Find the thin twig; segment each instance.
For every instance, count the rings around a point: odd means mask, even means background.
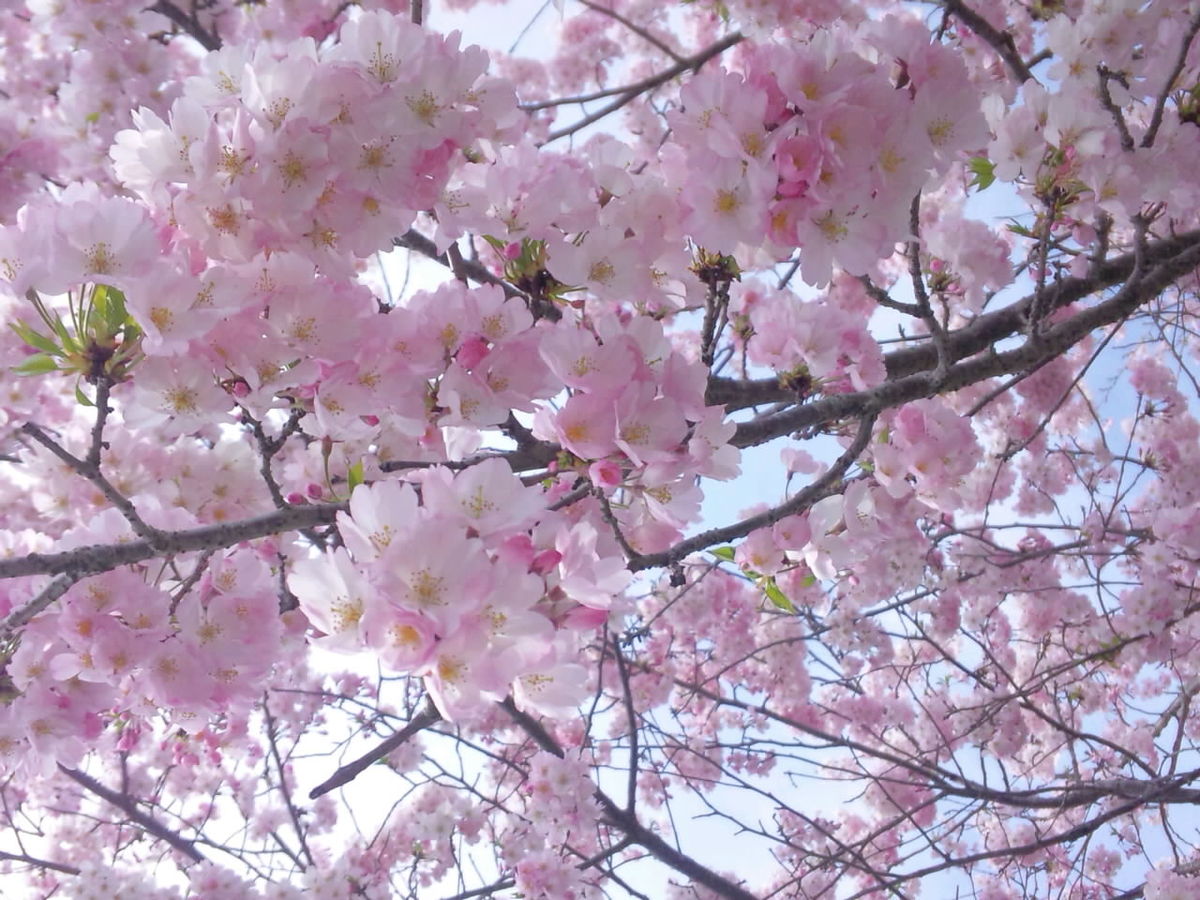
[[[1157,134],[1162,122],[1166,103],[1175,83],[1185,66],[1192,42],[1200,31],[1200,12],[1197,12],[1193,17],[1183,38],[1177,59],[1156,100],[1150,123],[1141,143],[1142,147],[1146,148],[1151,146],[1156,138]]]
[[[577,0],[584,6],[596,12],[609,17],[623,25],[631,31],[670,57],[678,63],[683,61],[683,57],[646,29],[638,25],[614,10],[600,5],[589,0]]]
[[[444,266],[453,270],[453,265],[447,254],[437,252],[435,243],[414,229],[410,229],[403,235],[393,241],[394,246],[415,251]],[[460,270],[477,282],[491,284],[501,287],[507,297],[519,297],[528,299],[524,293],[494,274],[482,264],[476,260],[463,259],[460,254]]]
[[[287,782],[287,772],[278,747],[277,732],[275,720],[269,711],[268,696],[264,694],[262,704],[269,746],[280,780],[280,789],[300,845],[301,850],[310,867],[317,865],[308,846],[304,829],[300,820],[300,814],[293,800],[292,794]]]
[[[22,863],[71,875],[79,875],[81,870],[73,866],[33,857],[28,855],[12,853],[0,850],[0,859],[15,862]]]
[[[82,576],[68,573],[60,575],[54,579],[34,597],[19,608],[11,612],[0,624],[0,638],[6,637],[16,629],[24,625],[46,609],[69,590]]]
[[[696,70],[709,60],[735,45],[744,39],[741,33],[735,32],[696,54],[657,74],[635,83],[611,102],[573,124],[552,132],[538,146],[542,146],[571,135],[615,112],[642,94],[653,89],[690,70]]]
[[[1109,82],[1115,80],[1128,89],[1127,79],[1120,73],[1114,72],[1102,64],[1096,67],[1099,79],[1099,94],[1102,106],[1108,111],[1116,126],[1119,134],[1122,149],[1127,152],[1132,152],[1134,148],[1134,140],[1130,133],[1122,111],[1112,99]]]

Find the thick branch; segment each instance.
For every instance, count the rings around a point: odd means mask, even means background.
[[[335,789],[351,782],[360,774],[376,762],[384,758],[426,728],[441,720],[441,715],[431,700],[427,698],[424,707],[414,715],[404,727],[358,758],[336,770],[334,774],[309,792],[309,799],[315,799]]]
[[[153,545],[147,539],[115,544],[91,545],[57,553],[33,553],[15,558],[0,560],[0,578],[47,574],[72,574],[79,575],[100,572],[162,556],[229,547],[248,540],[333,522],[337,513],[345,507],[341,504],[322,504],[291,507],[237,522],[211,525],[174,532],[162,532]],[[9,628],[6,621],[0,624],[0,635]]]
[[[194,39],[206,50],[211,52],[220,49],[221,45],[220,39],[215,32],[206,31],[201,25],[195,14],[189,15],[185,13],[169,0],[160,0],[148,9],[149,12],[156,12],[166,17]]]
[[[998,342],[1024,331],[1034,298],[1030,295],[997,311],[979,316],[968,325],[946,335],[945,351],[953,362],[987,350]],[[1046,288],[1043,293],[1044,308],[1047,315],[1096,293],[1115,286],[1128,279],[1134,270],[1136,253],[1131,252],[1097,265],[1087,276],[1066,278]],[[780,385],[777,379],[763,379],[749,382],[714,378],[709,383],[706,397],[707,403],[724,405],[731,411],[757,405],[793,401],[796,395]],[[892,381],[917,373],[934,369],[938,363],[937,349],[930,341],[889,352],[884,358],[888,378]],[[1192,231],[1170,238],[1164,238],[1149,244],[1142,256],[1144,266],[1151,266],[1176,258],[1200,244],[1200,231]],[[1142,292],[1142,302],[1155,296]]]
[[[959,0],[942,0],[945,9],[987,42],[998,53],[1020,82],[1034,79],[1032,73],[1017,51],[1012,35],[998,30],[979,14]]]
[[[1161,243],[1176,249],[1173,255],[1157,254],[1151,267],[1150,251],[1145,255],[1141,276],[1130,279],[1116,295],[1059,323],[1014,350],[1001,353],[993,352],[963,360],[964,356],[994,347],[994,343],[1013,333],[1006,328],[1019,322],[1019,314],[1033,302],[1031,297],[991,317],[986,317],[951,336],[946,345],[951,358],[961,360],[949,368],[944,378],[931,378],[937,365],[937,352],[931,345],[916,349],[923,352],[898,351],[889,358],[889,381],[868,390],[830,396],[740,425],[731,443],[741,447],[754,446],[790,433],[864,414],[864,410],[880,411],[942,392],[958,390],[988,378],[1020,372],[1058,356],[1094,330],[1115,323],[1155,296],[1183,275],[1200,265],[1200,234],[1193,232],[1188,239]],[[1048,309],[1061,308],[1108,285],[1104,277],[1068,279],[1043,292],[1050,300]],[[1132,254],[1121,259],[1129,265],[1126,277],[1134,273]],[[912,374],[900,374],[916,368]],[[1106,273],[1112,275],[1111,263]]]

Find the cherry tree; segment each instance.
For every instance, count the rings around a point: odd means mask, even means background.
[[[480,48],[438,28],[446,9],[418,0],[28,0],[0,18],[0,425],[0,686],[0,871],[5,896],[73,898],[739,898],[958,897],[1185,898],[1199,895],[1200,720],[1190,708],[1200,684],[1200,386],[1196,367],[1200,248],[1200,4],[1194,0],[680,0],[569,0],[502,11],[526,29],[515,45]],[[467,22],[497,10],[454,0]]]

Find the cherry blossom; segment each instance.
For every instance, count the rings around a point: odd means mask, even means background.
[[[1200,495],[1195,379],[1200,15],[1194,2],[940,3],[937,10],[895,0],[556,3],[551,10],[454,2],[29,0],[0,24],[0,263],[0,468],[0,870],[14,895],[37,897],[566,897],[1192,896],[1194,840]]]

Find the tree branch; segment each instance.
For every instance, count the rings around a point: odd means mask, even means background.
[[[1150,147],[1155,140],[1162,122],[1166,103],[1177,79],[1185,66],[1191,45],[1200,30],[1200,12],[1197,12],[1193,17],[1183,37],[1177,59],[1156,100],[1150,123],[1141,143],[1142,148]]]
[[[573,124],[552,132],[538,146],[542,146],[573,134],[615,112],[642,94],[659,86],[689,70],[695,71],[710,59],[732,47],[744,39],[741,33],[736,32],[716,42],[709,47],[665,70],[631,85],[611,102]]]
[[[741,538],[753,531],[773,525],[788,516],[797,514],[808,509],[819,500],[837,491],[846,472],[862,453],[869,441],[875,420],[875,412],[870,412],[860,422],[856,436],[844,453],[820,476],[785,502],[765,512],[724,527],[714,528],[678,543],[666,551],[652,554],[637,554],[629,560],[629,569],[633,571],[665,566],[683,559],[689,554],[713,545]]]
[[[0,578],[45,574],[72,574],[78,576],[106,571],[160,556],[229,547],[241,542],[281,533],[333,522],[338,512],[345,509],[345,504],[329,504],[294,506],[237,522],[217,524],[173,532],[161,532],[161,537],[153,546],[149,541],[140,540],[124,543],[91,545],[57,553],[32,553],[24,556],[0,560]],[[0,636],[8,630],[7,620],[0,624]]]
[[[130,820],[147,832],[163,841],[195,862],[202,862],[206,859],[195,847],[193,842],[186,839],[138,808],[136,801],[127,795],[113,791],[82,771],[58,764],[58,769],[86,789],[124,812]]]
[[[955,361],[986,351],[995,344],[1025,330],[1035,296],[1029,295],[1002,309],[976,317],[970,324],[946,335],[946,352]],[[1138,253],[1130,252],[1110,260],[1097,263],[1088,276],[1066,278],[1048,287],[1043,294],[1047,314],[1126,281],[1134,271]],[[747,381],[712,377],[709,381],[705,402],[723,405],[730,411],[766,404],[795,401],[795,394],[780,385],[776,378]],[[895,381],[916,373],[934,369],[937,364],[937,350],[930,341],[885,353],[884,361],[889,381]],[[1154,265],[1177,258],[1190,249],[1200,245],[1200,229],[1149,243],[1142,254],[1144,265]],[[1141,293],[1142,302],[1152,299],[1154,294]]]
[[[931,346],[901,350],[889,355],[889,379],[885,383],[863,391],[832,395],[739,425],[731,443],[739,447],[753,446],[793,432],[861,415],[867,410],[880,411],[938,393],[957,390],[998,375],[1010,375],[1038,365],[1062,353],[1096,329],[1113,324],[1155,296],[1180,277],[1200,265],[1200,233],[1192,232],[1184,239],[1163,242],[1176,250],[1172,255],[1154,254],[1155,267],[1144,266],[1135,274],[1135,253],[1122,258],[1123,275],[1130,278],[1116,295],[1065,320],[1013,350],[1001,353],[993,352],[963,360],[965,356],[982,351],[1019,330],[1022,313],[1032,305],[1032,297],[980,320],[948,337],[947,349],[952,359],[962,360],[949,368],[944,379],[930,378],[937,365],[937,350]],[[1044,291],[1046,315],[1112,283],[1104,277],[1064,280]],[[1103,267],[1108,275],[1113,275],[1113,266]]]
[[[662,838],[642,825],[633,812],[622,809],[598,787],[593,795],[604,811],[609,823],[623,832],[629,841],[646,849],[652,856],[727,900],[757,900],[754,895],[666,843]],[[500,705],[542,750],[560,758],[565,756],[564,751],[536,719],[517,708],[510,697]]]
[[[37,858],[22,854],[16,854],[0,850],[0,860],[5,860],[22,863],[37,867],[51,870],[70,875],[79,875],[81,870],[76,867]]]
[[[461,258],[461,253],[457,262],[458,268],[446,254],[439,253],[434,242],[414,229],[409,229],[406,233],[392,242],[394,246],[411,250],[419,253],[451,270],[457,278],[461,273],[478,282],[500,286],[507,297],[518,297],[529,300],[525,294],[494,274],[477,260]]]
[[[161,532],[144,521],[130,500],[122,495],[101,473],[98,463],[98,442],[95,437],[87,460],[77,458],[62,447],[34,423],[28,422],[20,429],[49,451],[77,473],[91,482],[122,515],[138,537],[153,545],[159,541]],[[94,453],[97,463],[90,462]]]
[[[1020,82],[1034,79],[1032,73],[1017,51],[1013,37],[1010,33],[999,31],[978,13],[966,6],[962,0],[942,0],[945,9],[987,42],[998,53]]]
[[[404,727],[390,736],[363,755],[336,770],[334,774],[310,791],[309,798],[315,799],[337,788],[349,783],[373,764],[382,759],[401,746],[421,731],[441,720],[441,715],[431,699],[427,697],[423,708],[416,713]]]
[[[221,48],[221,40],[215,32],[206,31],[201,25],[195,14],[189,15],[185,13],[169,0],[159,0],[154,5],[147,8],[147,12],[156,12],[166,17],[199,43],[207,51],[215,51]]]
[[[304,828],[300,819],[300,812],[296,806],[290,789],[287,782],[287,772],[278,746],[276,722],[269,709],[268,696],[264,693],[262,703],[268,743],[280,780],[280,789],[301,849],[309,867],[315,866],[316,864],[307,842]]]

